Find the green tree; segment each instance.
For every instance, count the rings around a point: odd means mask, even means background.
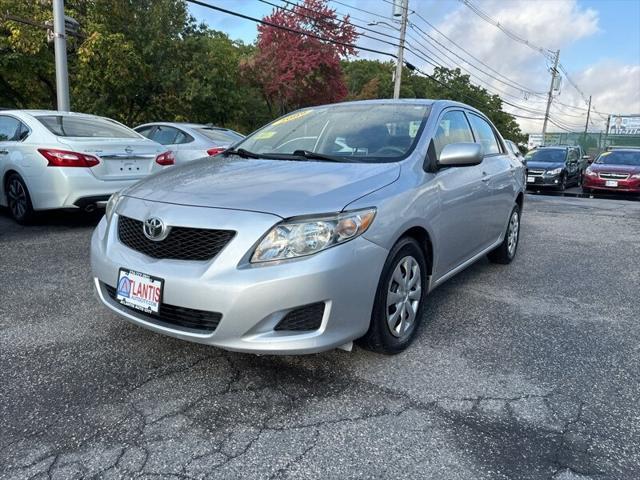
[[[254,48],[231,40],[224,34],[196,24],[183,0],[70,0],[65,3],[67,13],[81,22],[81,39],[69,38],[69,67],[72,109],[107,116],[131,125],[154,120],[192,121],[225,125],[243,131],[252,130],[269,118],[264,103],[253,87],[240,79],[240,60],[253,54]],[[0,17],[0,106],[23,108],[55,108],[56,97],[53,47],[47,42],[45,29]],[[0,12],[11,12],[12,17],[24,19],[39,25],[51,20],[51,3],[19,0],[0,0]]]

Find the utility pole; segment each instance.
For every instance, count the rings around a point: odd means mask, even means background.
[[[56,77],[57,107],[58,111],[70,111],[69,89],[67,60],[66,37],[66,32],[64,10],[64,0],[53,0],[53,22]]]
[[[548,94],[548,98],[544,120],[543,124],[542,135],[542,139],[543,145],[545,142],[545,138],[549,116],[550,109],[553,98],[553,92],[558,72],[557,65],[558,67],[560,50],[558,50],[555,55],[554,64],[552,71],[552,75],[551,82]]]
[[[592,96],[590,96],[589,99],[588,105],[587,116],[585,126],[584,134],[586,135],[587,133],[589,122],[590,115],[590,111]]]
[[[394,16],[400,14],[401,18],[400,34],[394,83],[394,99],[398,99],[400,95],[401,80],[404,61],[403,62],[408,12],[408,0],[394,0]],[[400,8],[401,12],[398,12],[398,7]]]

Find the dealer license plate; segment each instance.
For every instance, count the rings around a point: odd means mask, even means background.
[[[533,176],[527,176],[527,183],[535,183],[535,177]]]
[[[605,182],[605,186],[608,187],[618,187],[618,181],[608,180]]]
[[[117,299],[121,304],[149,313],[158,313],[162,297],[164,280],[147,274],[122,268],[119,271],[117,290]]]

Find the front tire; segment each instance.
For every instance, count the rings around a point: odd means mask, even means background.
[[[377,352],[390,355],[399,353],[407,348],[413,340],[420,322],[427,290],[427,276],[428,272],[427,261],[423,252],[416,240],[408,236],[398,241],[389,254],[382,271],[375,298],[371,321],[369,329],[363,337],[356,342],[365,348]]]
[[[33,218],[34,212],[29,193],[25,183],[19,175],[13,172],[7,179],[5,187],[9,211],[13,219],[18,223],[22,225],[28,224]]]
[[[562,174],[564,175],[561,176],[560,183],[557,188],[558,188],[559,191],[563,192],[566,190],[567,184],[566,175]]]
[[[519,205],[515,205],[512,210],[510,215],[508,224],[504,239],[500,246],[488,254],[488,257],[491,262],[501,264],[509,264],[515,257],[517,250],[519,239],[521,212]]]

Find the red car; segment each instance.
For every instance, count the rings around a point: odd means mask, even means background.
[[[620,149],[604,152],[597,158],[595,162],[588,167],[584,173],[582,188],[584,192],[604,191],[617,192],[640,193],[640,149]]]

